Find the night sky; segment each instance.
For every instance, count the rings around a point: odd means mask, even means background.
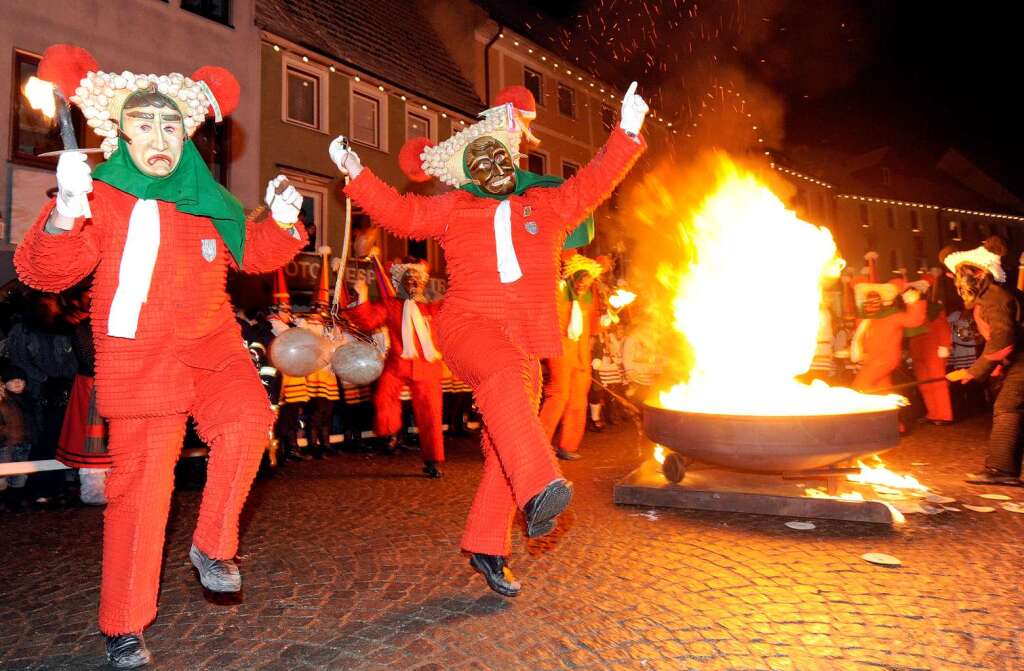
[[[1017,159],[1024,147],[1021,107],[1010,104],[1021,77],[1016,68],[1023,38],[1010,3],[982,3],[982,9],[967,9],[967,4],[895,0],[598,0],[558,2],[482,0],[495,18],[551,49],[572,55],[577,64],[623,86],[634,77],[659,114],[683,129],[723,110],[707,104],[709,89],[742,92],[742,110],[736,103],[730,113],[752,113],[769,145],[780,150],[797,143],[858,152],[889,144],[910,159],[928,160],[946,147],[956,147],[1020,195],[1024,195],[1024,171],[1018,170]]]

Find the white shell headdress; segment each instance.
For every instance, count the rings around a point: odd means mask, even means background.
[[[522,129],[516,119],[514,106],[510,103],[488,109],[481,113],[482,120],[468,127],[437,145],[426,147],[420,155],[423,172],[439,179],[445,183],[457,188],[472,181],[466,174],[464,155],[467,146],[478,138],[486,136],[493,138],[508,148],[513,162],[517,164],[519,157],[519,149]]]

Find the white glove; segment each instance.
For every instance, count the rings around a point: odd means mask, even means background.
[[[903,300],[905,304],[910,305],[917,302],[920,298],[919,292],[915,289],[912,288],[905,291],[902,295]]]
[[[937,356],[941,359],[945,359],[949,358],[950,354],[950,349],[944,346],[939,346],[937,349]]]
[[[85,154],[78,152],[66,152],[61,154],[57,164],[56,175],[58,190],[58,195],[56,199],[56,208],[59,214],[72,219],[91,216],[87,195],[93,191],[93,185],[90,168]]]
[[[641,97],[635,94],[637,87],[637,82],[633,81],[629,87],[623,99],[621,111],[620,127],[629,134],[638,135],[649,110],[649,107]]]
[[[358,155],[348,147],[348,139],[344,136],[339,136],[331,142],[329,149],[329,156],[341,173],[355,179],[360,173],[362,169],[361,162]]]
[[[296,190],[294,186],[288,185],[281,193],[277,193],[278,187],[288,179],[283,175],[279,175],[268,182],[264,200],[269,209],[274,220],[283,227],[289,227],[296,223],[303,201],[303,196]]]

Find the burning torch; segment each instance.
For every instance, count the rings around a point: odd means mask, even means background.
[[[634,302],[637,297],[636,294],[620,287],[608,297],[607,301],[609,308],[606,313],[601,318],[601,323],[602,327],[606,328],[619,321],[618,313],[627,306]]]
[[[64,150],[49,152],[39,155],[43,157],[56,156],[69,151],[87,153],[91,150],[81,150],[78,146],[72,121],[70,108],[66,97],[59,87],[49,82],[33,76],[28,79],[23,92],[31,107],[41,112],[48,120],[56,116]],[[77,196],[81,201],[81,210],[86,218],[91,218],[91,211],[86,192]],[[90,151],[102,151],[98,149]]]

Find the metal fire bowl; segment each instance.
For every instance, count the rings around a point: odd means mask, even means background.
[[[652,440],[686,457],[709,464],[735,470],[765,473],[780,473],[825,468],[855,457],[883,452],[895,446],[899,439],[898,409],[891,410],[831,415],[785,416],[753,416],[708,414],[672,410],[645,404],[643,414],[644,433]]]

